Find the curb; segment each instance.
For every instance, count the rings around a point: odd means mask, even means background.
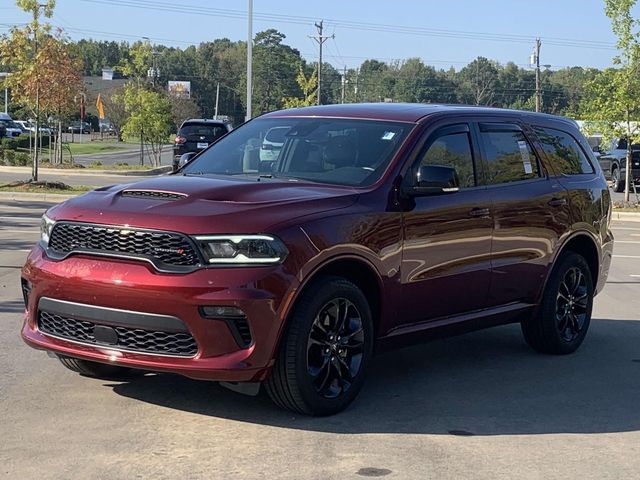
[[[150,170],[106,170],[84,169],[65,169],[39,168],[39,173],[48,174],[61,174],[73,176],[75,175],[84,176],[101,176],[105,175],[114,176],[153,176],[171,172],[172,166],[166,165]],[[26,173],[31,174],[31,167],[22,167],[0,166],[0,173],[4,172],[13,173]]]
[[[612,216],[612,220],[615,221],[640,222],[640,212],[637,213],[633,212],[617,212],[613,209]]]
[[[16,192],[0,192],[0,200],[21,201],[34,201],[56,203],[71,199],[81,194],[80,193],[71,195],[59,194],[38,193]]]

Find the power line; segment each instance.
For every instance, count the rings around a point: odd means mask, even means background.
[[[400,25],[384,24],[335,19],[325,19],[327,24],[357,30],[426,36],[480,40],[513,43],[528,43],[535,40],[535,36],[518,34],[477,32],[429,28]],[[247,11],[204,7],[197,7],[186,4],[178,4],[160,1],[138,0],[81,0],[90,3],[149,9],[185,14],[193,14],[225,18],[246,19]],[[546,44],[564,47],[616,50],[616,46],[608,42],[558,37],[542,37]],[[313,17],[254,12],[255,20],[306,25],[314,21]]]

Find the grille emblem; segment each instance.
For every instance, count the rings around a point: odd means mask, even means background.
[[[176,254],[183,255],[184,253],[184,249],[182,248],[167,248],[157,247],[159,248],[155,248],[155,253],[163,253]]]

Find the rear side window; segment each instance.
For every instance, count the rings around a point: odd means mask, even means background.
[[[594,171],[593,167],[573,136],[562,131],[550,128],[534,127],[536,133],[546,154],[554,166],[561,174],[570,175],[593,173]]]
[[[440,136],[436,139],[427,150],[421,160],[420,165],[440,166],[454,168],[458,178],[458,188],[467,188],[475,186],[474,170],[472,153],[468,133],[457,133]]]
[[[534,152],[522,132],[518,130],[495,130],[481,128],[480,135],[484,150],[487,166],[487,184],[499,184],[534,179],[540,176],[539,166]]]

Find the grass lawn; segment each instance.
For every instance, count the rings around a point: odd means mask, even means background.
[[[93,143],[71,143],[67,144],[70,150],[73,155],[90,154],[105,153],[112,152],[116,152],[124,150],[127,150],[127,147],[105,143],[91,142]],[[69,153],[65,146],[63,153]]]
[[[58,182],[40,182],[36,184],[25,182],[15,182],[11,184],[0,184],[0,192],[40,193],[49,194],[64,194],[68,195],[84,193],[94,189],[97,187],[82,185],[78,185],[70,186],[65,184],[63,189]]]

